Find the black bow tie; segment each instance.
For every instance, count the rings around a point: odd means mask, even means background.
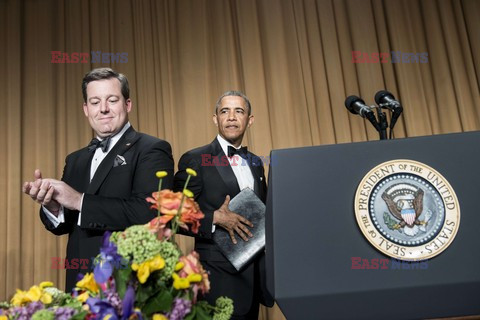
[[[97,148],[101,148],[101,149],[104,153],[108,151],[109,145],[111,140],[111,136],[105,138],[101,141],[96,138],[92,139],[89,145],[88,146],[88,151],[91,152],[95,151]]]
[[[246,159],[247,157],[247,151],[248,151],[247,147],[242,147],[238,149],[235,148],[231,146],[228,146],[228,157],[231,157],[237,154],[243,158]]]

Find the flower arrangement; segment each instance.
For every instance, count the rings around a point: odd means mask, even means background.
[[[179,227],[197,234],[203,214],[193,199],[193,193],[186,188],[191,177],[197,175],[193,169],[187,169],[188,176],[183,192],[173,192],[169,190],[161,190],[162,178],[166,177],[166,172],[156,172],[159,179],[159,191],[154,193],[147,200],[158,213],[157,217],[144,225],[134,225],[123,231],[105,233],[99,255],[96,257],[94,272],[81,275],[71,295],[55,288],[51,282],[43,282],[38,286],[33,286],[27,291],[18,290],[9,303],[0,303],[0,320],[13,319],[19,320],[88,319],[114,320],[119,319],[151,319],[155,320],[200,319],[209,319],[220,320],[229,319],[233,311],[233,300],[219,296],[214,307],[199,299],[199,293],[204,294],[209,291],[210,285],[207,273],[200,263],[198,254],[194,251],[184,256],[175,242],[175,235]]]

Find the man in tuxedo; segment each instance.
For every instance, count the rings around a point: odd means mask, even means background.
[[[89,145],[68,155],[61,180],[43,178],[39,169],[35,170],[33,182],[24,182],[23,191],[41,204],[40,217],[46,228],[56,235],[69,234],[65,267],[67,267],[66,292],[70,291],[76,284],[77,274],[89,272],[93,267],[92,260],[99,252],[103,233],[108,230],[112,231],[121,230],[136,224],[145,224],[156,216],[156,212],[149,209],[150,206],[145,199],[158,188],[158,180],[155,175],[156,171],[167,171],[168,175],[161,186],[172,189],[174,164],[170,144],[163,140],[135,131],[128,121],[128,114],[132,108],[132,102],[129,97],[129,85],[126,77],[109,68],[101,68],[93,70],[86,74],[82,82],[83,110],[96,136]],[[56,263],[52,260],[53,268]]]
[[[249,100],[243,93],[236,91],[228,91],[218,99],[213,117],[213,122],[218,128],[218,134],[211,144],[186,152],[180,159],[174,182],[174,190],[181,190],[187,178],[186,168],[192,168],[197,172],[197,176],[191,178],[188,187],[194,194],[195,198],[205,216],[202,220],[199,232],[195,236],[195,249],[200,255],[201,262],[210,275],[211,288],[206,298],[212,305],[219,296],[228,296],[234,300],[234,313],[232,319],[258,319],[259,303],[269,306],[273,306],[273,299],[266,290],[264,253],[260,254],[256,259],[238,272],[218,249],[212,238],[216,228],[223,228],[228,231],[232,242],[247,241],[253,235],[249,229],[254,227],[251,222],[234,212],[228,209],[230,199],[234,197],[244,188],[251,188],[264,203],[266,199],[266,185],[263,164],[259,157],[241,147],[242,140],[246,130],[254,121]]]

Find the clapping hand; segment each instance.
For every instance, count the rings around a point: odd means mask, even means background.
[[[52,213],[57,214],[62,206],[69,209],[76,210],[81,210],[81,204],[82,194],[77,191],[64,182],[54,179],[43,179],[40,170],[38,169],[34,172],[35,181],[29,182],[25,182],[23,186],[22,191],[30,196],[33,200],[47,208]]]
[[[53,199],[55,189],[48,179],[42,179],[42,175],[40,169],[35,169],[34,176],[35,180],[30,182],[26,182],[23,184],[22,191],[26,194],[30,196],[33,200],[47,208],[51,213],[57,214],[60,210],[61,206],[59,202]]]

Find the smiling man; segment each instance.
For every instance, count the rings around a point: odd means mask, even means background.
[[[67,269],[66,291],[70,291],[75,285],[77,274],[89,272],[92,267],[92,258],[98,254],[103,233],[108,230],[113,231],[122,230],[132,225],[146,223],[156,216],[156,212],[150,209],[145,199],[158,188],[158,180],[155,175],[156,171],[167,171],[168,175],[161,184],[165,188],[172,188],[174,166],[170,144],[163,140],[135,131],[128,120],[128,115],[132,108],[132,102],[129,96],[129,85],[126,77],[109,68],[101,68],[93,70],[86,74],[82,82],[83,110],[96,136],[89,145],[67,156],[61,181],[43,178],[39,169],[35,170],[34,181],[24,183],[23,191],[42,206],[40,210],[41,219],[47,229],[57,235],[69,234],[66,261],[90,261],[88,266],[82,265],[75,269]]]
[[[210,274],[211,289],[206,298],[211,304],[215,304],[215,300],[220,296],[228,296],[234,300],[234,313],[232,319],[258,319],[259,303],[269,306],[273,306],[273,298],[266,292],[264,254],[260,255],[240,271],[236,270],[219,250],[212,238],[216,228],[223,228],[228,231],[232,242],[247,241],[252,235],[250,228],[254,227],[251,222],[234,212],[228,209],[230,199],[234,197],[244,188],[251,188],[262,201],[266,201],[266,184],[263,165],[260,159],[241,145],[246,129],[252,125],[254,121],[249,100],[243,93],[236,91],[228,91],[223,94],[216,103],[213,121],[218,129],[218,134],[211,144],[186,152],[180,159],[174,183],[175,190],[181,191],[187,178],[186,168],[193,168],[198,174],[190,180],[188,187],[194,194],[196,200],[205,216],[201,223],[199,233],[195,235],[195,250],[199,253],[202,264]],[[204,159],[217,159],[208,164]]]

